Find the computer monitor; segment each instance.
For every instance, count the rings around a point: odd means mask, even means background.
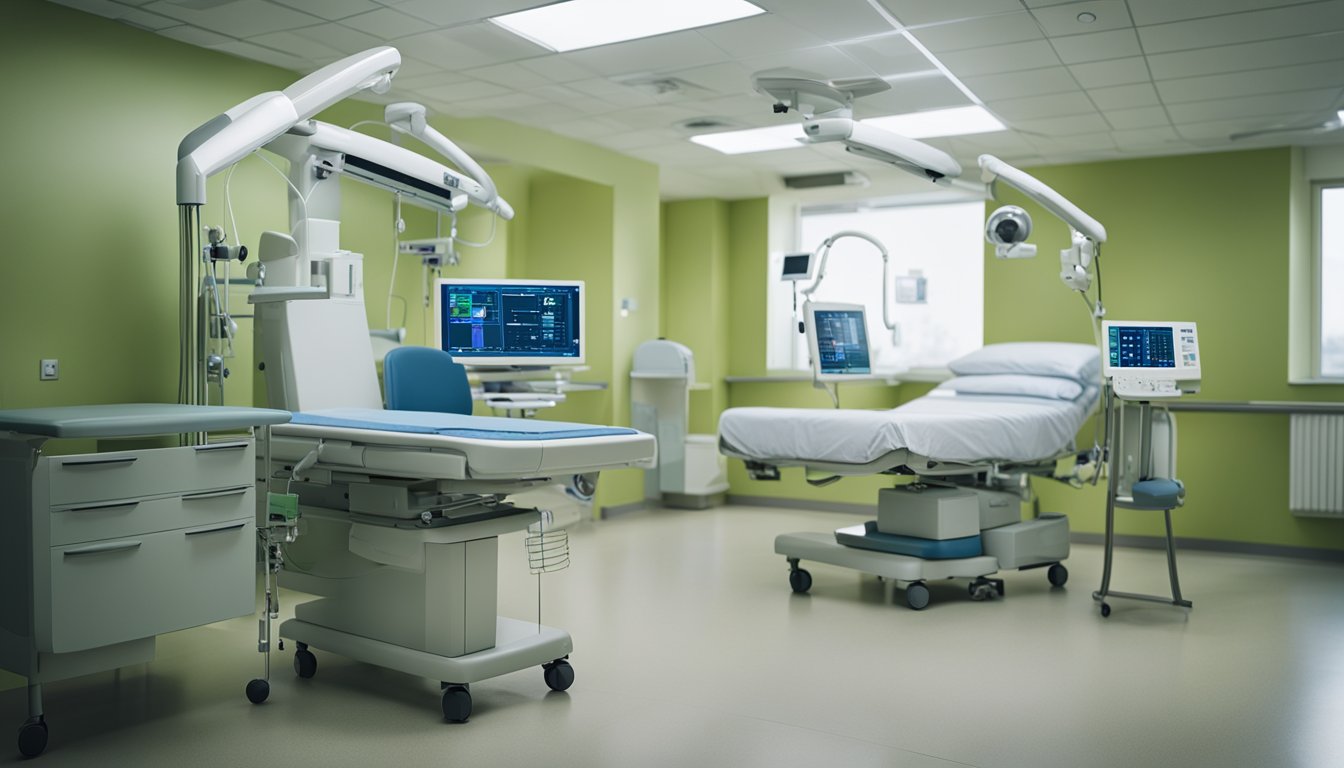
[[[582,281],[445,279],[435,282],[435,344],[452,355],[455,361],[477,367],[576,365],[585,362],[583,327],[585,318],[584,285]]]
[[[1127,374],[1182,381],[1198,381],[1201,377],[1201,365],[1196,324],[1191,322],[1104,321],[1102,330],[1105,349],[1103,360],[1103,374],[1108,378]]]
[[[781,273],[781,280],[786,282],[809,281],[813,278],[817,260],[812,252],[804,253],[786,254],[783,258]]]
[[[841,381],[859,375],[872,374],[871,353],[868,340],[865,310],[862,305],[835,303],[808,303],[805,307],[804,323],[815,380],[821,381]]]

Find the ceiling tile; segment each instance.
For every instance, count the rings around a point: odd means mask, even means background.
[[[596,73],[589,69],[570,59],[564,54],[549,54],[530,59],[522,60],[517,63],[541,76],[553,81],[563,83],[595,77]]]
[[[688,82],[717,94],[735,94],[748,95],[753,94],[751,71],[738,62],[725,62],[719,64],[715,64],[670,72],[671,76]]]
[[[603,138],[603,145],[620,151],[663,144],[686,139],[687,137],[673,130],[661,129],[648,129],[650,130],[630,131],[612,134]]]
[[[1114,140],[1109,132],[1097,132],[1062,136],[1027,136],[1028,142],[1039,149],[1049,157],[1063,151],[1075,152],[1080,151],[1091,152],[1112,150],[1116,149]]]
[[[866,65],[881,76],[888,76],[929,70],[933,68],[932,62],[902,35],[898,32],[840,44],[836,47],[853,59]]]
[[[1139,56],[1143,54],[1135,29],[1128,28],[1090,34],[1073,35],[1065,37],[1052,38],[1051,43],[1063,62],[1071,64]]]
[[[476,2],[446,2],[442,0],[405,0],[394,5],[397,10],[420,18],[440,27],[454,26],[533,7],[544,3],[535,0],[492,0],[488,3]]]
[[[612,75],[643,73],[684,68],[688,63],[707,64],[728,60],[729,56],[695,31],[686,31],[576,51],[566,54],[574,61],[601,74]]]
[[[990,107],[998,114],[1015,123],[1021,121],[1090,113],[1095,113],[1095,108],[1092,103],[1082,91],[995,101],[989,102]]]
[[[1083,133],[1095,133],[1109,130],[1109,126],[1097,112],[1087,114],[1042,119],[1014,120],[1010,127],[1028,133],[1034,133],[1050,136],[1059,136]]]
[[[1242,117],[1273,116],[1291,112],[1314,113],[1333,107],[1338,96],[1338,89],[1320,89],[1313,90],[1167,105],[1167,110],[1177,124],[1216,121]]]
[[[928,77],[902,79],[894,82],[890,90],[864,97],[856,101],[856,115],[860,117],[895,114],[961,106],[968,106],[973,103],[949,80],[940,73],[934,72]]]
[[[522,108],[545,103],[546,99],[540,95],[524,92],[509,92],[499,95],[476,99],[468,99],[458,102],[464,108],[486,114],[491,114],[497,110]]]
[[[184,25],[160,30],[157,34],[189,44],[206,47],[236,42],[233,38],[204,29],[188,25]]]
[[[1141,149],[1173,142],[1178,142],[1183,140],[1171,126],[1161,126],[1127,130],[1119,130],[1112,133],[1112,137],[1118,147],[1128,150]]]
[[[494,65],[465,70],[462,72],[466,76],[519,90],[524,90],[535,87],[541,82],[547,82],[533,71],[514,63],[503,63]]]
[[[567,87],[572,88],[591,97],[597,98],[616,106],[623,107],[633,107],[649,105],[656,103],[656,99],[649,93],[631,86],[621,84],[602,78],[594,78],[566,83]]]
[[[1147,59],[1155,80],[1170,79],[1225,73],[1243,70],[1324,61],[1344,61],[1344,32],[1329,33],[1161,54],[1150,54]]]
[[[1129,109],[1150,106],[1159,106],[1161,102],[1156,91],[1151,83],[1141,83],[1090,89],[1086,92],[1096,106],[1104,112],[1108,110]]]
[[[950,145],[955,152],[975,156],[982,153],[1001,154],[999,153],[1030,152],[1032,148],[1021,135],[1011,131],[1001,131],[991,133],[979,134],[962,138],[952,137]]]
[[[397,38],[425,31],[426,25],[422,20],[389,8],[381,8],[377,10],[342,19],[342,24],[386,40]]]
[[[1301,4],[1304,0],[1218,0],[1214,3],[1200,2],[1173,2],[1173,0],[1127,0],[1135,25],[1144,26],[1246,11],[1260,10],[1273,6],[1283,6]]]
[[[434,69],[428,65],[421,65],[433,69],[430,73],[410,75],[400,70],[393,80],[393,90],[415,90],[425,87],[431,87],[466,82],[470,80],[459,72],[448,72]],[[403,66],[408,62],[408,57],[403,57]]]
[[[1045,40],[1032,41],[942,54],[938,57],[957,77],[967,77],[1011,71],[1018,71],[1058,66],[1061,62],[1051,45]]]
[[[844,12],[838,14],[835,2],[819,2],[815,0],[752,0],[755,4],[802,28],[828,39],[838,41],[868,36],[892,30],[891,26],[881,14],[874,10],[865,2],[849,0],[843,5]]]
[[[303,71],[309,69],[309,62],[298,57],[243,41],[231,40],[225,43],[210,46],[212,49],[240,57],[295,71]]]
[[[1227,15],[1138,28],[1144,51],[1151,54],[1325,32],[1344,30],[1344,0],[1333,1]]]
[[[434,100],[450,103],[462,102],[507,94],[510,90],[494,84],[476,80],[432,86],[423,86],[415,89],[419,92]]]
[[[126,9],[124,13],[119,20],[133,26],[152,31],[164,29],[179,24],[176,20],[137,9]]]
[[[110,0],[51,0],[51,2],[61,5],[108,18],[119,19],[130,9],[125,6]]]
[[[1129,28],[1133,26],[1124,0],[1092,0],[1088,2],[1080,2],[1033,9],[1030,14],[1037,20],[1047,36],[1053,38],[1062,36],[1098,33],[1110,30]],[[1088,23],[1081,22],[1077,17],[1083,13],[1092,13],[1096,18]]]
[[[298,34],[292,31],[281,31],[251,37],[250,41],[269,48],[288,52],[297,57],[315,60],[330,59],[338,58],[344,55],[342,51],[312,38]]]
[[[491,23],[478,23],[465,26],[416,34],[396,40],[396,46],[403,52],[447,70],[472,68],[537,56],[546,53],[545,49],[506,32]]]
[[[279,4],[329,20],[336,20],[379,9],[381,6],[369,0],[271,0]]]
[[[1063,67],[1053,67],[1018,73],[1007,73],[965,78],[962,82],[982,100],[1007,99],[1077,90],[1078,84],[1069,70]]]
[[[146,10],[173,18],[213,32],[238,38],[250,37],[258,34],[321,24],[323,19],[260,0],[239,0],[208,8],[196,8],[163,0],[142,7]]]
[[[771,14],[763,14],[701,28],[695,31],[734,58],[744,58],[773,52],[814,47],[828,43],[825,39]]]
[[[1344,66],[1339,62],[1324,62],[1319,63],[1164,81],[1158,82],[1157,87],[1165,103],[1174,103],[1329,87],[1344,87]]]
[[[334,23],[325,23],[317,26],[293,30],[294,35],[312,40],[335,49],[346,55],[352,55],[385,44],[382,40],[371,35]]]
[[[913,26],[960,20],[1005,13],[1020,12],[1022,7],[1018,0],[879,0],[884,7],[905,26]]]
[[[1024,11],[1016,13],[1007,14],[942,24],[910,30],[911,34],[925,46],[935,53],[941,53],[960,50],[1042,39],[1044,35],[1032,15]]]
[[[1208,143],[1214,145],[1224,145],[1232,134],[1245,131],[1276,127],[1311,124],[1312,115],[1301,113],[1286,113],[1272,117],[1262,116],[1189,123],[1176,125],[1175,129],[1180,136],[1187,140]],[[1269,144],[1281,145],[1287,142],[1291,135],[1277,133],[1246,140],[1245,145],[1249,146]]]
[[[777,53],[745,59],[741,62],[753,72],[773,69],[786,68],[814,73],[825,79],[833,79],[853,77],[871,77],[879,74],[872,68],[847,56],[837,48],[832,46],[822,46],[815,48]]]
[[[1079,84],[1086,88],[1093,88],[1142,82],[1148,82],[1150,77],[1146,60],[1141,57],[1128,58],[1069,65],[1069,69]]]
[[[1130,109],[1110,109],[1104,110],[1103,116],[1112,127],[1118,130],[1142,129],[1169,125],[1170,121],[1166,111],[1162,106],[1148,106]]]

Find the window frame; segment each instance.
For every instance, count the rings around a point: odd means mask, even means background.
[[[1323,354],[1324,337],[1322,324],[1323,306],[1325,299],[1323,241],[1323,199],[1325,189],[1344,189],[1344,178],[1322,178],[1310,180],[1311,200],[1311,309],[1309,333],[1310,347],[1310,374],[1312,383],[1335,384],[1344,383],[1344,375],[1334,374],[1328,375],[1323,372]]]

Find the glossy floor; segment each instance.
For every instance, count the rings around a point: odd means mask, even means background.
[[[1006,598],[972,603],[962,582],[935,583],[929,608],[912,612],[893,585],[828,565],[809,565],[815,581],[810,595],[791,595],[784,560],[772,552],[774,534],[852,524],[850,515],[730,506],[704,512],[648,511],[572,531],[573,566],[543,580],[543,620],[573,633],[576,682],[567,693],[549,693],[537,668],[473,685],[475,710],[468,724],[446,724],[439,711],[438,684],[318,652],[317,677],[300,681],[291,670],[292,648],[278,659],[270,701],[255,707],[243,698],[243,685],[259,670],[254,620],[245,618],[162,637],[154,663],[51,685],[46,692],[51,741],[40,765],[148,765],[793,766],[1324,766],[1344,763],[1344,566],[1186,551],[1181,554],[1182,583],[1194,611],[1117,600],[1110,619],[1101,619],[1090,596],[1100,577],[1100,548],[1075,545],[1066,588],[1050,589],[1042,570],[1006,574]],[[501,612],[535,619],[538,585],[529,575],[518,534],[501,540]],[[1124,550],[1119,558],[1114,587],[1146,593],[1166,589],[1166,568],[1158,552]],[[11,735],[25,713],[22,689],[0,691],[0,725]],[[0,764],[17,759],[11,741],[0,747]]]

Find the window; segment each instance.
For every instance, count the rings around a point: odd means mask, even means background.
[[[874,369],[943,368],[951,360],[983,344],[983,201],[915,205],[848,208],[804,209],[799,218],[799,250],[816,250],[825,239],[843,230],[857,230],[873,236],[885,245],[890,255],[892,281],[881,287],[882,263],[880,252],[871,244],[859,238],[842,238],[831,248],[825,280],[811,298],[816,301],[861,303],[866,307]],[[801,316],[802,297],[798,297],[798,312],[794,311],[793,284],[779,281],[783,253],[771,257],[768,278],[768,368],[802,370],[810,368],[805,338],[796,328]],[[894,278],[907,275],[918,270],[927,280],[927,304],[894,304]],[[894,336],[883,327],[883,300],[888,301],[897,329]]]
[[[1315,304],[1317,311],[1314,326],[1316,367],[1319,378],[1344,379],[1344,301],[1339,300],[1344,294],[1344,181],[1315,184],[1314,218],[1316,233],[1316,256],[1317,274]]]

